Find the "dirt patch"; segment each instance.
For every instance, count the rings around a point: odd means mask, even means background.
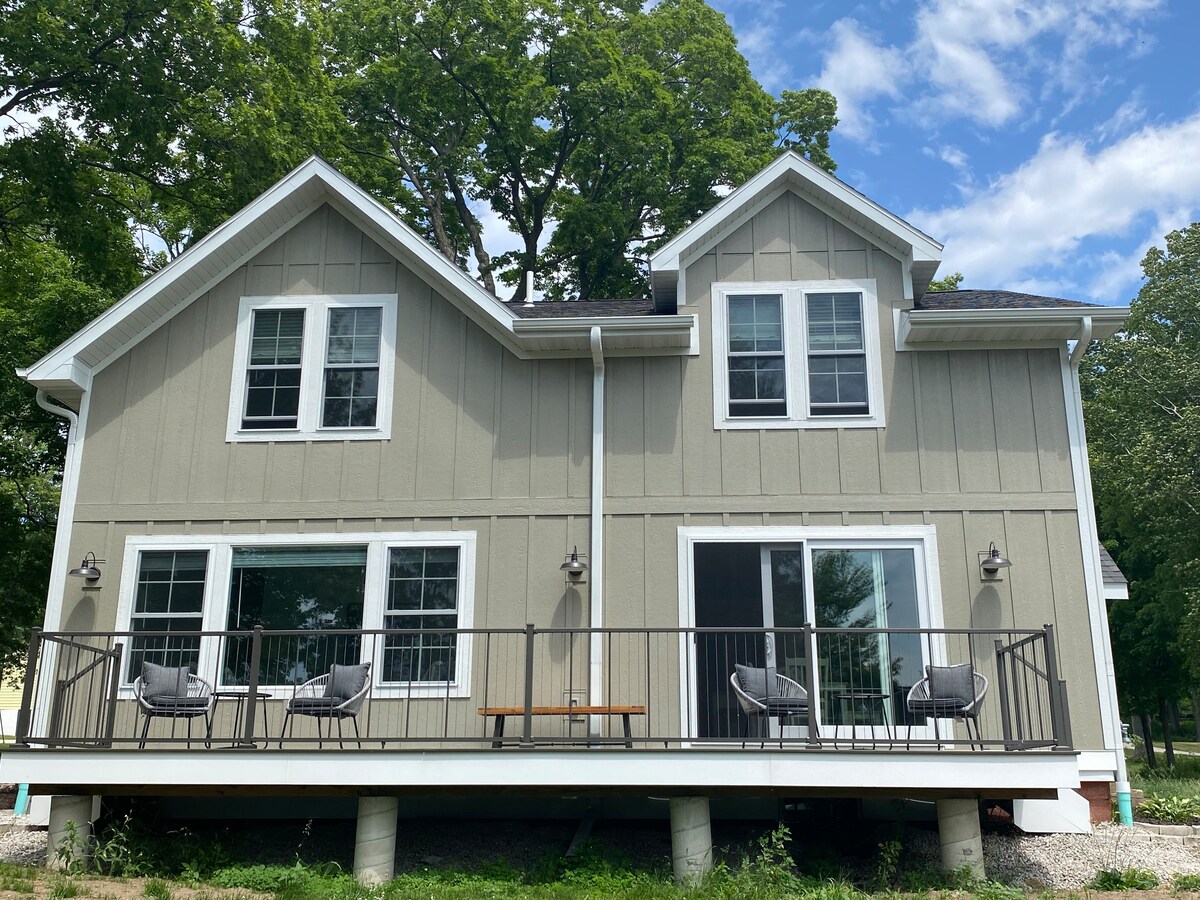
[[[14,808],[18,790],[18,786],[14,784],[0,784],[0,810],[10,810]]]

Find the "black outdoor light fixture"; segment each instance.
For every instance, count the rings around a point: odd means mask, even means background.
[[[999,570],[1012,567],[1011,561],[1002,555],[997,548],[995,542],[991,542],[988,552],[979,551],[981,574],[984,579],[996,579],[1000,577]]]
[[[71,569],[68,573],[69,576],[81,577],[86,579],[89,584],[98,580],[101,576],[101,571],[97,568],[97,564],[105,562],[105,560],[98,560],[93,552],[88,552],[83,559],[79,567]]]
[[[572,583],[581,583],[584,574],[588,569],[588,564],[581,559],[576,545],[570,554],[566,556],[564,563],[560,566],[560,570],[566,573],[567,580]]]

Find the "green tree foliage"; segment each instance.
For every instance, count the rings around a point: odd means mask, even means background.
[[[1096,500],[1101,532],[1131,581],[1131,600],[1112,605],[1111,620],[1118,685],[1128,712],[1159,713],[1163,700],[1171,701],[1185,694],[1200,672],[1200,466],[1200,222],[1166,236],[1166,249],[1152,248],[1141,262],[1147,280],[1134,301],[1124,334],[1097,346],[1085,356],[1081,372]]]
[[[323,35],[305,0],[265,0],[247,5],[221,0],[129,0],[88,5],[61,0],[0,0],[0,335],[0,563],[0,668],[18,658],[30,625],[40,619],[49,570],[65,436],[62,422],[35,405],[33,389],[17,380],[13,369],[29,364],[69,336],[164,261],[216,225],[315,150],[337,145],[343,125],[322,63]]]
[[[958,290],[965,276],[960,272],[955,272],[942,278],[931,281],[926,292],[935,292],[954,291]]]
[[[515,299],[524,298],[524,271],[534,271],[551,297],[627,296],[645,291],[644,255],[715,203],[723,191],[744,181],[787,145],[832,171],[828,132],[836,123],[836,101],[826,91],[788,91],[776,102],[752,78],[727,22],[702,0],[666,0],[647,10],[639,0],[349,0],[329,7],[336,50],[330,64],[354,131],[351,139],[376,190],[389,195],[446,257],[462,265],[475,256],[484,285],[494,292],[498,278],[516,286]],[[519,237],[520,249],[491,260],[482,242],[481,209],[489,209]]]

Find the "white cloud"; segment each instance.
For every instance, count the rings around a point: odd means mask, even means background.
[[[965,203],[936,210],[914,210],[908,217],[919,227],[946,243],[943,270],[966,272],[972,284],[1014,285],[1024,280],[1066,278],[1091,297],[1112,300],[1112,292],[1121,284],[1134,284],[1139,276],[1134,258],[1109,255],[1089,261],[1096,266],[1092,273],[1063,275],[1066,262],[1089,239],[1119,237],[1154,222],[1154,241],[1173,223],[1192,221],[1200,211],[1200,166],[1195,165],[1195,147],[1200,145],[1200,112],[1173,123],[1147,127],[1094,151],[1086,142],[1050,134],[1043,138],[1034,156],[1014,171],[969,196]]]
[[[857,21],[847,17],[834,22],[822,39],[828,46],[817,83],[837,94],[842,121],[838,134],[856,140],[872,142],[877,114],[870,108],[880,100],[890,100],[896,112],[927,122],[964,119],[992,128],[1033,121],[1038,113],[1029,111],[1030,100],[1047,101],[1061,94],[1061,104],[1070,110],[1083,96],[1095,96],[1107,87],[1107,77],[1098,77],[1088,57],[1099,47],[1125,48],[1131,57],[1147,52],[1147,39],[1139,24],[1163,6],[1163,0],[933,0],[920,6],[912,19],[912,38],[888,46],[872,40]]]
[[[828,38],[833,45],[824,58],[823,69],[817,80],[819,86],[831,91],[838,100],[839,135],[860,140],[868,139],[874,128],[874,121],[866,107],[869,102],[881,96],[897,99],[901,96],[901,84],[908,67],[900,50],[883,46],[875,42],[854,19],[844,18],[832,24]]]

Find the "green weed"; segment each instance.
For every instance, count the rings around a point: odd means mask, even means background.
[[[74,881],[69,879],[59,878],[52,883],[48,894],[49,900],[67,900],[82,896],[86,896],[87,891]]]
[[[160,879],[154,879],[145,883],[143,887],[143,896],[149,900],[171,900],[172,893],[168,885]]]
[[[1200,892],[1200,875],[1192,874],[1181,874],[1175,876],[1172,882],[1172,889],[1178,892]]]
[[[1095,891],[1151,890],[1159,885],[1159,878],[1149,870],[1133,867],[1123,870],[1109,869],[1101,870],[1084,886]]]

